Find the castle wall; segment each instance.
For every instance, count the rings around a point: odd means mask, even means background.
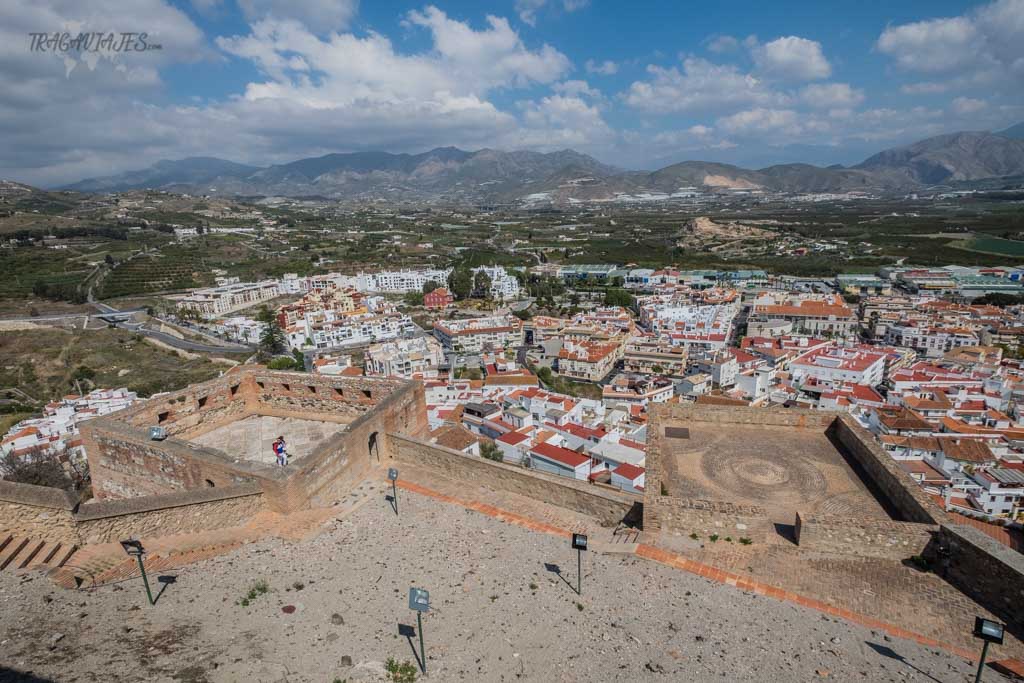
[[[641,500],[639,496],[600,488],[594,485],[489,460],[392,433],[389,437],[389,452],[397,463],[425,467],[440,476],[500,491],[505,491],[535,499],[541,502],[573,510],[598,519],[606,526],[613,526],[623,519],[633,506]]]
[[[797,542],[802,550],[818,553],[895,560],[901,561],[922,554],[938,530],[937,526],[918,523],[817,515],[809,516],[799,513],[796,518],[795,533]]]

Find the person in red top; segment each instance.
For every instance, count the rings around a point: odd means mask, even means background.
[[[272,448],[275,454],[277,464],[282,467],[287,465],[287,460],[286,443],[283,436],[279,436],[273,443]]]

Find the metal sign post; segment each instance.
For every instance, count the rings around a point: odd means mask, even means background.
[[[126,553],[130,556],[134,556],[137,560],[139,568],[144,584],[148,600],[151,606],[155,604],[143,562],[143,557],[145,550],[139,540],[129,539],[120,542]]]
[[[429,594],[428,590],[411,587],[409,594],[409,608],[417,612],[417,629],[419,634],[420,644],[421,669],[422,673],[426,674],[426,659],[422,621],[422,614],[429,610]]]
[[[983,648],[978,667],[975,679],[975,683],[980,683],[986,660],[990,643],[1002,644],[1004,639],[1005,626],[997,622],[980,617],[976,617],[973,635],[978,638],[984,641]]]
[[[398,514],[397,486],[398,470],[395,468],[389,468],[388,473],[388,479],[392,482],[393,493],[392,497],[393,499],[396,515]]]
[[[582,552],[587,549],[588,540],[586,535],[574,533],[572,536],[572,548],[576,549],[578,553],[577,591],[577,595],[581,595],[582,557]]]

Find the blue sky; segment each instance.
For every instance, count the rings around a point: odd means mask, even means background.
[[[965,2],[614,2],[598,0],[512,0],[497,2],[364,2],[339,0],[43,0],[0,8],[0,130],[7,150],[0,152],[0,176],[47,185],[143,167],[159,159],[206,155],[262,165],[330,152],[375,149],[415,152],[443,145],[548,150],[573,148],[624,168],[654,168],[685,159],[715,160],[755,167],[784,162],[855,163],[880,149],[955,130],[999,130],[1024,119],[1024,0]],[[163,49],[143,52],[89,54],[29,51],[29,32],[146,31]]]

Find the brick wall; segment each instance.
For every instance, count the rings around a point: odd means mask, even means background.
[[[74,496],[58,489],[4,481],[0,480],[0,532],[6,531],[34,539],[46,539],[75,544],[79,542],[72,513],[76,504]]]
[[[81,506],[75,516],[79,536],[84,543],[108,543],[131,537],[142,538],[197,532],[243,525],[264,508],[262,491],[258,485],[249,484],[225,489],[211,489],[133,499],[87,504]]]
[[[499,491],[505,491],[521,495],[597,518],[603,525],[612,526],[620,522],[634,504],[640,502],[639,496],[602,489],[590,484],[492,461],[396,434],[389,434],[389,452],[397,463],[423,466],[442,476]]]
[[[860,466],[903,521],[935,525],[948,522],[947,515],[923,490],[876,442],[872,434],[858,424],[851,416],[842,415],[833,422],[829,430],[829,437],[843,446],[846,451]]]
[[[797,513],[795,529],[796,539],[801,550],[823,553],[896,560],[903,560],[916,555],[922,555],[938,530],[937,526],[917,523],[882,520],[861,520],[848,517],[835,517]]]
[[[1024,555],[1002,544],[975,528],[963,525],[943,525],[926,553],[939,575],[998,617],[1006,622],[1008,628],[1020,639],[1024,635],[1024,566]]]

